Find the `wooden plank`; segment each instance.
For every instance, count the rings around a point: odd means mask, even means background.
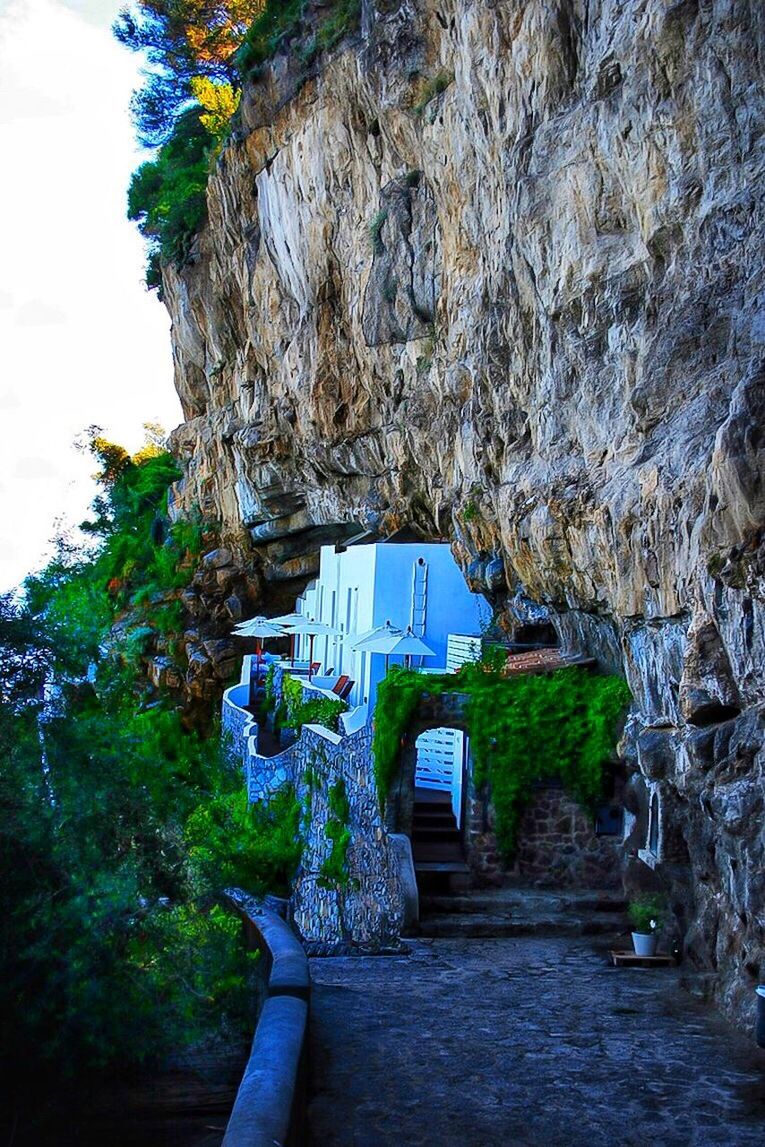
[[[659,954],[651,956],[639,956],[634,951],[620,950],[610,950],[610,956],[613,964],[617,967],[642,966],[651,967],[666,967],[674,964],[674,957],[670,955]]]

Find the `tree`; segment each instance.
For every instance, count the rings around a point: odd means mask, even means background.
[[[140,142],[145,146],[154,147],[166,142],[180,113],[192,97],[192,81],[196,76],[229,85],[237,78],[233,57],[251,23],[263,9],[265,0],[139,0],[136,5],[121,12],[114,26],[114,35],[131,50],[143,52],[148,64],[146,85],[134,97],[132,106]]]

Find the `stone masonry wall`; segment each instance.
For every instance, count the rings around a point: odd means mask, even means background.
[[[623,845],[621,837],[596,835],[591,814],[584,810],[560,788],[546,785],[539,788],[524,812],[519,828],[516,862],[519,875],[543,884],[566,888],[622,888]]]
[[[293,895],[293,919],[311,952],[319,954],[355,949],[374,951],[398,946],[404,919],[404,899],[397,863],[383,823],[371,768],[371,732],[368,726],[345,738],[323,735],[317,727],[305,727],[298,742],[291,748],[296,791],[306,810],[304,822],[305,842],[302,860]],[[347,882],[328,886],[321,876],[322,863],[330,854],[332,843],[325,831],[332,814],[329,805],[329,791],[342,778],[349,807],[347,826],[351,834],[347,855]]]

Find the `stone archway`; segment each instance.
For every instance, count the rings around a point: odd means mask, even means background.
[[[423,692],[419,708],[402,739],[399,770],[386,801],[386,825],[389,831],[413,837],[418,739],[423,732],[442,727],[465,732],[466,744],[463,780],[464,791],[461,835],[465,861],[476,885],[497,885],[510,874],[561,887],[621,888],[624,854],[623,835],[601,834],[591,813],[581,807],[562,788],[559,781],[539,781],[521,820],[515,864],[509,871],[500,854],[494,829],[494,814],[488,787],[477,788],[466,714],[469,697],[459,693],[428,694]]]
[[[417,741],[423,732],[442,727],[456,729],[468,734],[465,710],[468,698],[463,694],[451,693],[434,695],[423,693],[419,709],[402,740],[399,769],[395,781],[391,786],[386,801],[385,819],[387,829],[391,832],[403,833],[411,837],[415,794],[415,784],[417,761]],[[469,780],[472,776],[472,763],[468,747],[465,768]]]

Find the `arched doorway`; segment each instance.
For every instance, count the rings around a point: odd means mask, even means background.
[[[468,873],[463,829],[465,823],[463,798],[466,788],[467,739],[464,730],[445,726],[439,726],[422,731],[415,741],[414,800],[412,814],[411,841],[413,858],[420,886],[437,883],[441,877],[452,885],[454,877],[466,877]]]
[[[440,726],[425,730],[416,738],[415,745],[416,756],[415,769],[415,805],[418,801],[441,799],[451,810],[458,828],[462,827],[464,820],[463,797],[465,790],[465,768],[467,756],[467,738],[464,730],[452,727]]]

